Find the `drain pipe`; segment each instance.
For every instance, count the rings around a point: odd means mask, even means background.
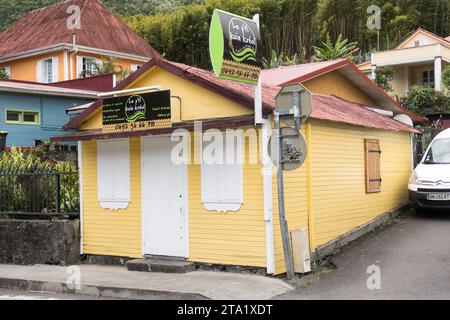
[[[76,45],[76,33],[74,29],[73,34],[73,38],[72,49],[68,52],[72,52],[70,55],[70,74],[69,79],[72,80],[73,80],[73,72],[74,70],[73,65],[74,65],[73,61],[73,57],[77,54],[78,50],[77,46]],[[76,80],[77,76],[77,74],[75,77]]]

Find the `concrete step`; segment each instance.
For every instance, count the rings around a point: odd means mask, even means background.
[[[147,258],[145,259],[136,259],[127,261],[126,265],[129,271],[150,272],[173,273],[184,273],[191,272],[195,270],[195,265],[189,262],[178,260],[180,259],[156,258]]]

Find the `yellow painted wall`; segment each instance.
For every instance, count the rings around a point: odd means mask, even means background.
[[[266,239],[264,215],[263,182],[260,165],[245,163],[244,168],[243,184],[244,196],[244,203],[238,212],[219,213],[206,210],[201,201],[201,165],[189,165],[189,239],[190,261],[221,264],[266,267]],[[245,154],[249,155],[249,148],[247,140]]]
[[[142,242],[141,237],[141,182],[140,159],[140,138],[131,138],[130,141],[131,191],[131,202],[129,208],[125,210],[114,211],[101,208],[97,199],[97,142],[93,140],[83,142],[82,154],[83,172],[83,249],[85,254],[101,255],[122,256],[135,258],[142,257],[141,246]]]
[[[313,93],[335,95],[347,100],[369,106],[377,106],[377,103],[365,93],[354,84],[338,72],[338,71],[334,71],[321,76],[305,82],[303,84],[307,89]]]
[[[266,245],[263,200],[263,189],[261,170],[259,163],[253,164],[246,163],[244,167],[244,204],[238,212],[219,213],[206,210],[201,201],[200,165],[193,164],[188,166],[189,230],[189,260],[197,262],[251,266],[266,267]],[[84,254],[91,254],[134,257],[142,257],[141,236],[141,209],[140,150],[140,138],[132,138],[130,142],[131,164],[131,190],[132,200],[129,208],[115,212],[103,209],[99,205],[97,199],[97,178],[96,141],[83,142],[83,190],[84,198],[83,213]],[[248,139],[245,147],[248,156],[249,148]]]
[[[285,188],[287,217],[290,230],[311,227],[312,250],[396,207],[407,202],[407,182],[411,169],[410,145],[409,134],[369,129],[348,125],[316,120],[312,120],[302,128],[308,142],[309,158],[301,169],[285,174]],[[238,212],[226,214],[206,211],[201,202],[200,166],[193,164],[188,166],[189,218],[189,260],[198,262],[266,267],[266,235],[264,217],[263,178],[260,164],[246,164],[244,168],[244,205]],[[133,138],[131,143],[132,161],[132,204],[129,209],[116,213],[99,208],[97,201],[96,145],[94,141],[84,142],[83,153],[84,192],[85,196],[84,213],[85,253],[135,257],[141,257],[140,159],[139,138]],[[156,85],[172,89],[172,94],[182,96],[182,120],[200,119],[248,114],[251,110],[203,88],[155,67],[131,87]],[[383,180],[382,193],[369,195],[365,193],[364,138],[379,139],[382,150],[381,170]],[[334,73],[305,84],[311,91],[338,95],[349,100],[369,104],[369,98],[353,85],[343,82],[339,74]],[[279,228],[276,180],[274,175],[273,182],[275,272],[279,274],[285,272],[281,236]],[[98,112],[80,128],[97,128],[101,126],[100,112]],[[174,121],[180,121],[179,105],[173,102]]]
[[[305,195],[301,192],[306,186],[305,178],[307,174],[308,165],[311,165],[310,196],[312,201],[310,215],[313,220],[313,248],[323,245],[340,236],[388,211],[408,202],[407,184],[411,170],[411,160],[410,137],[409,133],[398,133],[389,131],[377,130],[317,120],[311,120],[311,135],[308,142],[311,162],[297,172],[301,177],[292,188],[299,191],[287,195],[286,203],[300,199],[300,208],[287,210],[287,217],[290,230],[295,229],[299,226],[306,227],[308,217],[305,211]],[[379,139],[382,152],[381,159],[382,192],[373,194],[365,194],[365,164],[364,139]],[[282,254],[282,245],[278,226],[275,240],[276,254],[276,274],[285,272],[284,260]],[[275,217],[279,211],[274,207]]]

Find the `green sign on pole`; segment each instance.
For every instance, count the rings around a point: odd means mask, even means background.
[[[218,78],[252,84],[257,84],[262,66],[261,38],[258,25],[255,21],[216,9],[213,14],[210,29],[209,46],[210,44],[210,53],[213,69]]]

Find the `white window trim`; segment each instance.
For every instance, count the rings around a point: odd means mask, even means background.
[[[86,56],[79,55],[81,56],[77,56],[76,61],[76,79],[79,79],[82,72],[83,72],[84,62],[83,64],[83,59],[89,59],[94,60],[97,64],[101,65],[103,61],[94,57]]]
[[[137,71],[141,66],[142,68],[142,64],[131,64],[131,71],[132,73]]]
[[[219,194],[218,198],[211,197],[207,194],[208,190],[207,186],[212,183],[221,183],[216,181],[210,182],[212,181],[205,182],[207,178],[205,170],[205,165],[201,164],[201,196],[202,202],[205,208],[210,211],[227,212],[235,212],[239,211],[242,206],[244,202],[243,173],[243,160],[239,165],[239,181],[233,181],[238,189],[239,197],[235,198],[229,198],[227,199],[220,195]],[[238,141],[237,147],[242,149],[242,155],[245,160],[244,140],[243,135]],[[202,162],[203,163],[203,155],[204,141],[201,137],[202,140],[200,144],[200,151]],[[223,141],[225,145],[226,139],[226,134],[222,131],[223,137]],[[202,137],[208,135],[208,133],[203,133]]]
[[[0,67],[0,69],[3,69],[8,76],[11,76],[11,67],[9,66],[3,66],[5,67]]]
[[[47,83],[45,84],[57,82],[59,81],[59,61],[58,57],[47,57],[43,59],[38,61],[36,67],[36,82],[41,83]],[[44,68],[46,67],[44,63],[50,60],[52,61],[52,75],[51,73],[52,78],[50,82],[49,80],[49,76],[47,71],[49,71]]]
[[[130,152],[129,139],[113,139],[109,140],[97,140],[97,168],[98,202],[103,209],[119,210],[128,209],[131,199],[131,194],[130,157]],[[124,143],[124,149],[123,151],[126,155],[123,162],[120,165],[120,169],[125,178],[120,180],[120,188],[125,190],[125,197],[117,197],[105,195],[105,191],[101,189],[104,185],[108,185],[115,182],[110,181],[111,177],[107,171],[101,169],[101,166],[109,163],[102,153],[102,148],[104,148],[106,144],[115,142],[120,143]]]

